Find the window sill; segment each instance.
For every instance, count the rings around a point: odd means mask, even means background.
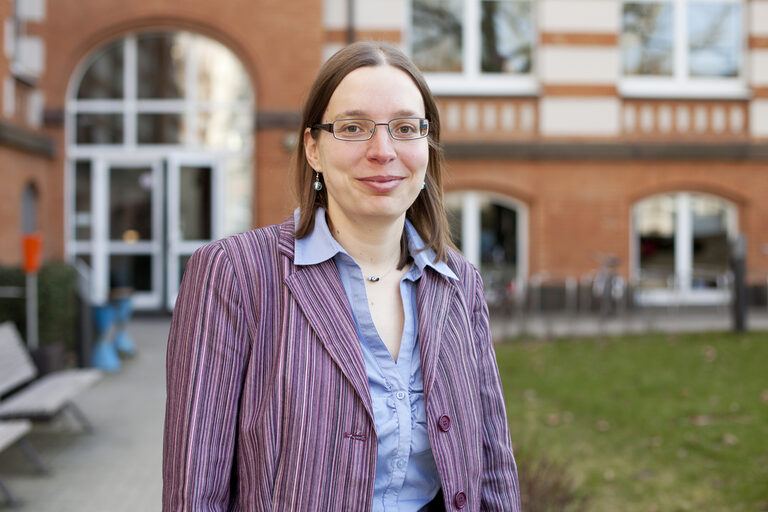
[[[440,96],[535,96],[539,94],[540,86],[532,76],[477,76],[473,77],[460,74],[426,74],[426,80],[433,94]]]
[[[751,94],[749,89],[742,80],[701,80],[677,81],[654,78],[646,79],[641,77],[621,80],[618,87],[619,95],[626,98],[673,99],[722,99],[745,100],[749,99]]]
[[[12,62],[10,66],[10,70],[11,74],[16,81],[26,86],[31,88],[35,88],[37,84],[37,78],[34,73],[24,67],[17,62]]]

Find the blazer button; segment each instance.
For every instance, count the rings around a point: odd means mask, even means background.
[[[465,507],[466,503],[466,496],[464,492],[457,492],[454,498],[454,504],[457,509],[461,509]]]
[[[445,415],[442,415],[438,420],[438,426],[441,431],[446,432],[450,429],[451,423],[449,416]]]

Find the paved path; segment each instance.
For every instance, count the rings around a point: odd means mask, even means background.
[[[160,510],[162,432],[165,395],[164,383],[166,338],[169,326],[169,317],[135,319],[129,328],[138,345],[138,356],[126,362],[120,372],[106,377],[76,401],[95,426],[94,434],[84,434],[70,417],[65,417],[53,424],[36,426],[29,439],[52,470],[51,476],[38,476],[18,448],[11,448],[0,454],[0,474],[11,489],[26,504],[21,510],[31,512],[151,512]],[[730,328],[730,320],[727,311],[663,311],[608,319],[602,322],[597,317],[542,316],[530,319],[524,324],[518,321],[494,320],[493,331],[503,337],[521,335],[522,330],[532,336],[560,336],[570,334],[588,336],[626,332],[700,330],[722,330]],[[768,330],[768,314],[762,311],[750,316],[750,327],[763,330]]]
[[[106,377],[75,401],[91,421],[96,431],[92,434],[82,433],[73,418],[66,416],[48,425],[38,425],[28,438],[52,471],[50,476],[39,476],[16,446],[0,454],[0,473],[10,489],[25,504],[20,510],[27,512],[148,512],[160,510],[162,433],[165,396],[164,381],[165,346],[170,321],[166,317],[134,321],[129,330],[137,342],[138,355],[126,361],[121,372]]]

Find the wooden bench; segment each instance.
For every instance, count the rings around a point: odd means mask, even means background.
[[[0,402],[0,420],[13,419],[48,420],[68,409],[88,432],[93,429],[83,414],[72,401],[73,398],[100,379],[103,375],[99,370],[91,369],[66,370],[52,373],[35,380],[38,372],[17,330],[11,321],[0,325],[0,396],[10,394]]]
[[[43,465],[32,446],[23,438],[31,428],[31,423],[27,420],[16,420],[12,421],[0,421],[0,452],[15,443],[20,447],[31,460],[39,472],[44,473],[48,472],[47,468]],[[13,495],[0,478],[0,494],[4,494],[7,505],[14,506],[21,504]]]

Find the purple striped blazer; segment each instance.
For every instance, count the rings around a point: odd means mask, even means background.
[[[351,312],[335,263],[331,259],[318,265],[294,266],[294,221],[241,234],[203,246],[188,262],[174,311],[169,337],[167,360],[167,394],[163,462],[163,511],[371,511],[373,498],[377,442],[365,367]],[[452,250],[447,263],[459,278],[458,282],[427,268],[418,285],[419,336],[428,431],[447,510],[520,511],[517,476],[481,281],[475,268]]]

